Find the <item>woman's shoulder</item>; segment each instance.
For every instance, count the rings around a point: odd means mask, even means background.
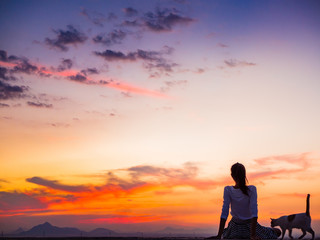
[[[256,191],[256,186],[252,185],[248,185],[249,190],[252,191]]]
[[[233,186],[225,186],[224,189],[225,193],[226,192],[232,191]]]

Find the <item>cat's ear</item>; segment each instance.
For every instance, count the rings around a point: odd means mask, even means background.
[[[271,218],[269,218],[273,221],[275,219]]]

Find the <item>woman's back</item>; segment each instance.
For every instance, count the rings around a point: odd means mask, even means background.
[[[224,190],[224,201],[222,211],[222,215],[221,217],[227,218],[229,211],[229,207],[231,204],[231,213],[232,217],[243,220],[251,219],[253,217],[257,217],[257,194],[256,187],[252,185],[248,186],[248,195],[244,194],[241,189],[237,188],[233,186],[226,186]]]

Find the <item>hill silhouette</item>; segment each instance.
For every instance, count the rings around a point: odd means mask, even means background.
[[[60,238],[73,237],[100,237],[117,238],[148,237],[152,238],[171,237],[184,237],[191,238],[196,236],[201,237],[209,236],[208,229],[189,229],[179,228],[167,227],[159,231],[151,232],[131,232],[121,233],[105,228],[97,228],[89,232],[81,230],[77,228],[65,227],[60,227],[54,226],[48,222],[37,225],[26,231],[20,228],[10,234],[6,234],[6,237],[28,238],[37,237],[37,239],[42,238],[51,238],[55,237]]]
[[[8,236],[15,237],[72,237],[89,236],[102,237],[115,236],[118,234],[117,233],[109,229],[103,228],[98,228],[88,232],[83,231],[77,228],[65,227],[60,227],[54,226],[48,222],[46,222],[33,227],[29,230],[25,231],[24,230],[20,228],[8,235]]]

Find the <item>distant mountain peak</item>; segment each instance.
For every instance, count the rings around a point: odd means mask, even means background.
[[[46,222],[40,225],[45,226],[49,226],[47,227],[52,226],[49,222],[48,222]]]
[[[49,223],[50,222],[45,222],[45,223],[35,226],[29,230],[24,232],[19,235],[22,236],[32,237],[41,236],[52,237],[69,236],[81,236],[82,231],[76,228],[60,227],[54,226]]]

